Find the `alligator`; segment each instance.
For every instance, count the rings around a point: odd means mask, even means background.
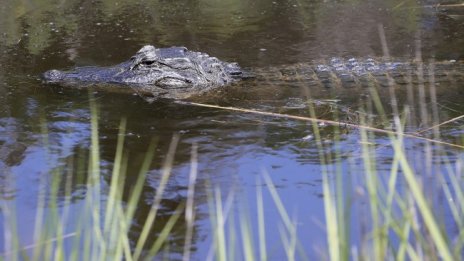
[[[43,74],[44,82],[63,85],[82,86],[93,86],[97,85],[110,86],[130,86],[133,91],[151,95],[156,98],[168,98],[181,99],[241,80],[248,79],[278,83],[304,82],[308,85],[320,85],[326,87],[354,87],[358,86],[404,84],[414,82],[426,82],[433,74],[435,82],[451,81],[463,83],[464,79],[464,62],[451,60],[443,62],[428,63],[405,61],[390,61],[386,59],[377,59],[333,58],[326,61],[320,61],[275,67],[250,70],[243,69],[236,63],[225,62],[201,52],[191,51],[184,47],[156,48],[151,45],[145,45],[128,61],[109,67],[79,67],[69,71],[50,70]]]
[[[49,70],[43,74],[44,83],[51,83],[83,87],[98,85],[114,85],[131,86],[133,90],[145,94],[151,94],[156,97],[165,98],[182,98],[220,86],[224,86],[244,77],[244,72],[237,63],[231,63],[220,61],[217,57],[212,57],[205,53],[191,51],[184,47],[156,48],[151,45],[146,45],[127,61],[108,67],[78,67],[71,71]]]

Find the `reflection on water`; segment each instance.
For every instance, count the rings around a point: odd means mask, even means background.
[[[228,61],[235,61],[251,69],[334,57],[379,57],[383,54],[378,27],[383,26],[390,56],[408,58],[414,57],[419,41],[424,59],[448,60],[464,58],[463,23],[416,1],[273,1],[258,0],[122,1],[22,1],[4,0],[0,9],[0,189],[3,200],[16,199],[20,235],[24,245],[33,244],[34,213],[37,207],[38,181],[51,179],[54,172],[67,173],[63,167],[75,159],[86,160],[90,142],[90,123],[89,94],[86,90],[71,90],[41,85],[39,74],[51,68],[67,68],[86,65],[111,65],[125,60],[147,43],[160,47],[183,45],[193,50],[200,50]],[[135,239],[140,232],[140,224],[150,210],[154,193],[159,183],[161,168],[173,134],[179,134],[181,139],[176,151],[173,178],[169,181],[159,214],[161,222],[150,234],[150,240],[154,241],[167,219],[186,197],[187,190],[191,144],[197,142],[199,149],[199,175],[195,199],[198,204],[193,254],[198,259],[207,256],[212,238],[208,222],[207,194],[211,187],[220,187],[225,193],[232,188],[253,202],[258,177],[264,168],[270,173],[289,211],[297,208],[301,243],[325,249],[325,234],[315,220],[324,221],[321,191],[320,160],[311,125],[307,122],[183,105],[167,101],[146,102],[138,96],[99,91],[93,95],[99,109],[99,135],[104,188],[109,184],[121,116],[128,119],[125,149],[128,153],[128,170],[139,170],[150,140],[156,136],[159,140],[155,158],[151,166],[143,192],[143,199],[138,205],[131,236]],[[205,102],[308,116],[305,87],[272,83],[254,86],[249,81],[197,98]],[[311,89],[311,98],[327,102],[316,105],[316,113],[320,118],[332,119],[337,110],[339,119],[349,122],[360,113],[357,108],[367,100],[367,90]],[[428,109],[438,108],[437,114],[442,122],[462,114],[462,83],[437,86],[437,103],[427,98]],[[341,130],[342,165],[348,175],[360,172],[359,162],[360,156],[359,131],[348,128]],[[419,105],[420,96],[416,90],[397,90],[400,105],[409,104],[413,116],[412,129],[425,128]],[[85,193],[86,171],[76,167],[72,181],[72,206],[78,211],[80,200]],[[173,233],[171,250],[173,259],[181,257],[185,224],[179,224]],[[460,121],[444,127],[441,138],[452,141],[462,134]],[[385,148],[388,142],[379,136],[379,161],[389,167],[392,151]],[[321,126],[323,139],[330,145],[334,138],[334,128]],[[267,234],[269,245],[280,244],[280,231],[270,230]],[[280,220],[278,213],[270,209],[266,215],[267,220]],[[136,171],[130,173],[125,184],[134,184],[137,177]],[[422,150],[422,142],[411,141],[410,149]],[[272,252],[275,259],[286,258],[282,249]],[[308,247],[308,257],[318,257],[321,252]],[[389,92],[385,89],[380,93],[388,106]],[[450,149],[450,159],[454,160],[460,152]],[[265,205],[273,206],[271,197],[265,197]],[[329,146],[328,154],[337,152],[337,148]],[[377,115],[366,115],[375,122]],[[0,238],[0,246],[5,245],[5,238]],[[254,215],[256,210],[252,207],[249,212]]]

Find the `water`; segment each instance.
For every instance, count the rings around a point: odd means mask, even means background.
[[[37,195],[43,192],[38,183],[90,148],[90,127],[89,91],[46,86],[39,79],[42,72],[51,69],[63,69],[87,65],[111,65],[126,60],[145,44],[152,44],[157,47],[182,46],[207,53],[226,61],[234,61],[246,68],[269,67],[334,57],[381,57],[383,52],[379,28],[383,26],[390,56],[405,59],[415,57],[419,49],[424,60],[464,60],[464,27],[462,21],[437,12],[426,3],[411,1],[272,1],[260,0],[124,1],[23,1],[3,0],[0,10],[0,145],[1,193],[3,202],[16,202],[20,238],[23,245],[33,244],[32,234],[37,206]],[[150,141],[155,136],[159,141],[154,161],[150,168],[134,223],[138,224],[149,211],[160,177],[161,167],[173,135],[179,135],[180,142],[176,150],[172,178],[169,182],[159,215],[166,218],[186,199],[192,143],[198,144],[197,220],[195,227],[192,255],[196,261],[208,256],[212,238],[208,215],[207,196],[211,187],[219,187],[225,196],[231,191],[248,202],[250,216],[256,216],[255,197],[257,187],[265,187],[261,173],[269,173],[287,209],[298,221],[299,238],[311,259],[326,254],[322,192],[321,165],[311,126],[308,122],[177,104],[171,101],[157,101],[150,103],[136,95],[98,91],[92,97],[99,109],[99,137],[104,187],[109,184],[121,117],[127,117],[125,149],[128,153],[129,184],[133,184]],[[202,102],[229,105],[308,116],[303,90],[282,86],[248,89],[245,83],[203,98]],[[342,136],[342,165],[346,180],[361,171],[359,131],[346,129]],[[330,105],[355,111],[364,96],[351,90],[313,90],[313,99],[339,99],[341,101],[319,106],[320,117],[331,118]],[[439,120],[444,121],[464,113],[461,103],[464,94],[458,89],[438,88]],[[279,230],[269,227],[267,234],[270,259],[281,260],[286,257],[280,241]],[[72,186],[71,200],[73,209],[78,210],[85,192],[85,180],[76,177]],[[281,219],[268,192],[264,196],[267,224],[279,223]],[[174,231],[171,259],[181,257],[184,224]],[[443,138],[451,141],[463,134],[459,122],[454,122],[443,129]],[[392,151],[379,146],[379,162],[386,162],[384,173],[388,174]],[[333,142],[333,128],[323,127],[322,137],[328,143]],[[457,159],[461,154],[459,150],[449,149],[450,159]],[[161,224],[153,229],[150,240],[154,240],[161,229]],[[389,143],[380,136],[377,141],[380,145]],[[132,232],[137,237],[139,229],[136,225]],[[0,247],[9,241],[1,237]],[[411,126],[416,129],[422,123],[414,122]],[[421,150],[421,142],[411,144]],[[347,182],[347,187],[358,185]],[[49,145],[44,147],[44,137]]]

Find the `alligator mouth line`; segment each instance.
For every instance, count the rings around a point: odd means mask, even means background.
[[[183,89],[187,88],[191,86],[192,82],[190,79],[174,76],[164,76],[156,81],[154,85],[161,87],[161,88],[178,89]]]

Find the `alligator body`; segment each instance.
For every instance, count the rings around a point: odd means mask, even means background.
[[[251,78],[258,81],[296,83],[303,82],[308,85],[319,85],[327,87],[341,86],[348,87],[375,85],[388,85],[427,81],[433,76],[432,80],[437,82],[446,81],[464,81],[464,64],[458,61],[436,62],[427,64],[414,62],[395,62],[372,59],[349,59],[333,58],[327,61],[295,64],[290,66],[256,69],[251,73],[241,68],[235,63],[230,63],[221,61],[204,53],[190,51],[184,47],[158,48],[148,45],[140,49],[130,60],[111,67],[82,67],[69,71],[50,70],[44,73],[43,77],[46,83],[52,83],[83,86],[101,84],[112,86],[116,85],[131,86],[133,90],[151,94],[155,97],[168,98],[185,98],[217,87],[226,85],[239,80]]]

